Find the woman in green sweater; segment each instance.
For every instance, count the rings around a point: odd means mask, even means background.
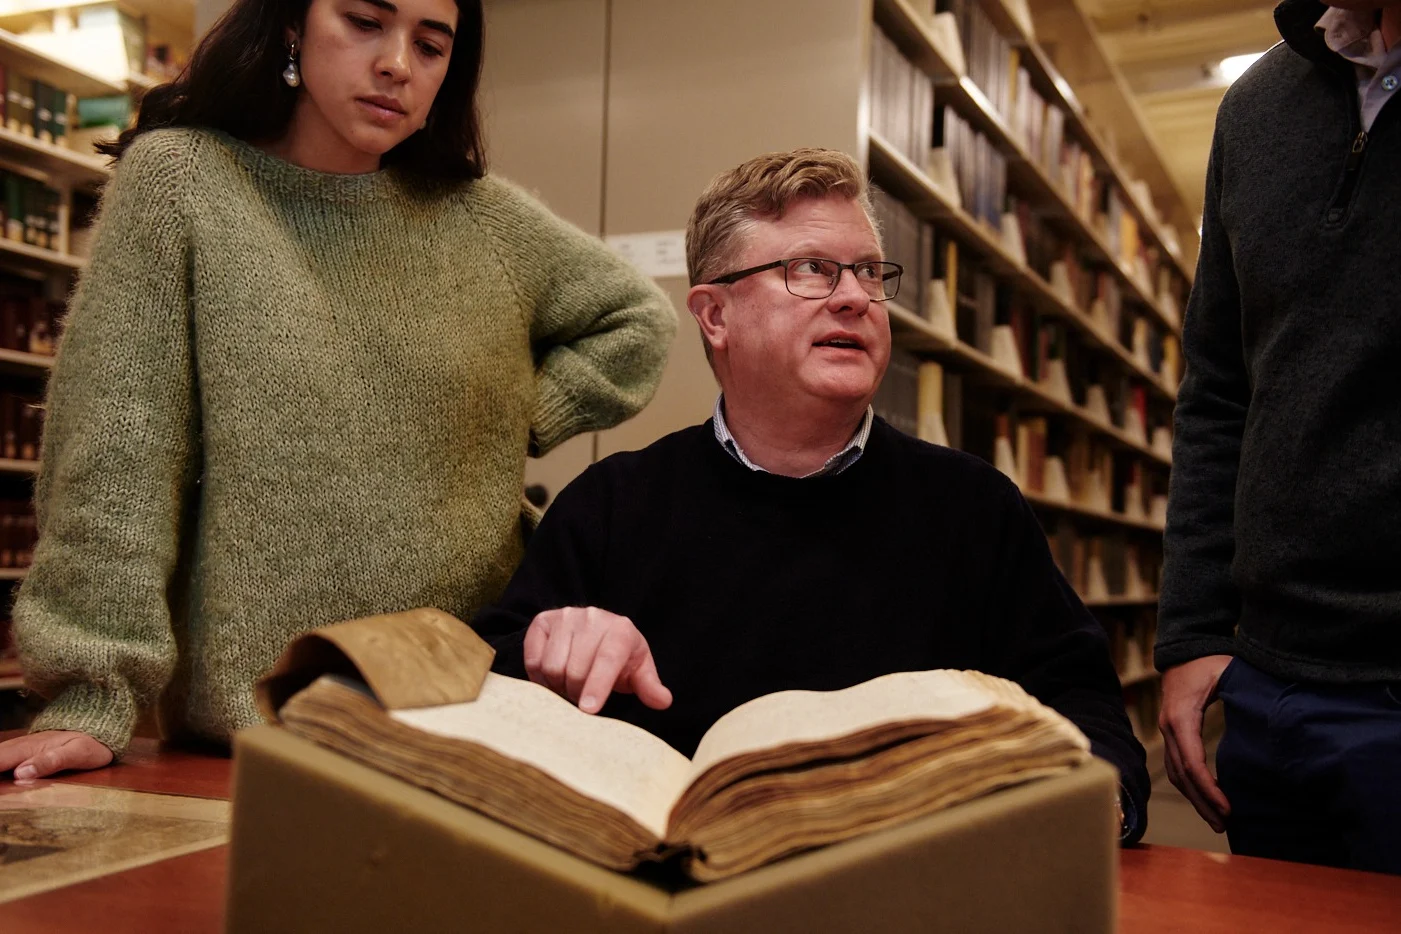
[[[0,769],[25,780],[68,768],[99,768],[124,751],[141,711],[158,705],[164,733],[226,742],[233,731],[258,721],[251,686],[294,635],[336,620],[431,605],[465,618],[502,591],[522,553],[522,487],[526,454],[542,454],[574,434],[615,425],[641,408],[655,390],[676,323],[666,296],[601,245],[486,171],[475,104],[484,34],[479,0],[240,0],[199,46],[182,78],[149,94],[137,126],[111,148],[120,161],[104,199],[91,262],[73,298],[49,392],[46,432],[36,494],[41,541],[13,614],[26,678],[50,703],[28,736],[0,744]]]

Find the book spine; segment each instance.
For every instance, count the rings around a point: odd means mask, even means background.
[[[37,81],[34,85],[35,106],[32,115],[32,132],[34,137],[44,142],[52,143],[53,139],[52,128],[53,122],[51,89],[46,83]]]

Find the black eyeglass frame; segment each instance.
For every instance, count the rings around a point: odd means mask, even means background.
[[[897,279],[894,293],[884,298],[871,297],[870,301],[883,302],[892,300],[899,294],[900,282],[903,272],[903,265],[889,261],[864,261],[843,264],[831,259],[822,257],[792,257],[726,274],[709,281],[704,284],[732,284],[744,278],[772,269],[783,268],[785,275],[785,288],[796,297],[815,300],[820,300],[830,297],[835,291],[841,279],[842,273],[849,269],[855,277],[857,267],[877,264],[895,269],[893,277]],[[831,290],[825,296],[805,296],[793,293],[788,283],[788,265],[792,263],[807,260],[833,264],[838,267],[838,272],[832,280]],[[887,275],[882,277],[882,281],[886,281],[893,276]]]

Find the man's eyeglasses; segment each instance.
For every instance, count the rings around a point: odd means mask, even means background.
[[[772,269],[783,268],[787,290],[796,297],[811,299],[825,299],[833,294],[844,270],[851,270],[856,280],[872,301],[887,301],[894,298],[898,293],[903,267],[893,262],[873,261],[845,264],[829,259],[810,257],[800,257],[777,261],[727,274],[713,279],[709,284],[731,284],[749,276]]]

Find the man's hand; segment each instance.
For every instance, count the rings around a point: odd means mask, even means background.
[[[0,773],[12,770],[16,780],[29,780],[43,777],[66,770],[87,770],[100,768],[112,763],[113,754],[107,746],[84,733],[67,731],[45,731],[16,738],[0,743]]]
[[[594,607],[567,607],[539,613],[527,630],[523,647],[525,666],[530,679],[546,686],[575,703],[586,713],[596,713],[601,709],[611,692],[634,693],[646,706],[660,710],[670,707],[672,694],[660,681],[650,649],[645,639],[629,619]]]
[[[1217,833],[1223,832],[1230,809],[1229,803],[1207,768],[1202,737],[1204,709],[1215,700],[1218,681],[1233,657],[1228,655],[1211,655],[1168,669],[1162,676],[1162,702],[1159,725],[1165,741],[1166,770],[1171,781]]]

